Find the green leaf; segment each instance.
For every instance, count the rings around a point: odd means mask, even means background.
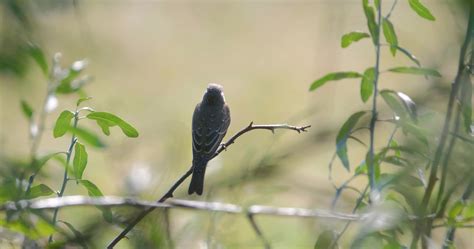
[[[74,116],[74,113],[70,112],[72,111],[64,110],[59,116],[56,122],[53,132],[54,137],[57,138],[62,136],[67,132],[70,127],[71,120]]]
[[[79,183],[84,186],[87,190],[88,191],[88,195],[92,197],[99,197],[103,196],[103,194],[100,190],[95,184],[88,180],[79,180]],[[113,220],[113,216],[111,211],[110,208],[100,207],[96,207],[101,211],[104,218],[107,222],[112,222]]]
[[[457,215],[458,216],[462,213],[464,206],[464,205],[462,201],[458,201],[453,204],[448,213],[448,218],[452,219],[456,219]]]
[[[47,76],[48,74],[48,64],[43,52],[38,46],[34,44],[30,44],[29,47],[29,53],[30,55],[35,61],[41,69],[44,75]]]
[[[95,147],[100,148],[101,148],[105,147],[105,143],[104,143],[93,133],[83,128],[78,127],[74,128],[75,127],[70,127],[68,131],[76,135],[80,141],[81,140],[83,142]]]
[[[461,112],[463,117],[465,130],[469,134],[471,133],[472,117],[472,85],[470,77],[470,74],[468,69],[464,69],[461,76],[460,85],[461,83],[460,92],[460,98]]]
[[[383,158],[383,160],[384,162],[392,164],[398,166],[404,167],[409,166],[411,165],[409,161],[406,159],[399,156],[387,156]]]
[[[402,128],[404,132],[410,133],[412,134],[422,142],[426,145],[428,145],[428,140],[427,135],[425,130],[418,126],[410,122],[403,122],[402,124]]]
[[[399,146],[397,141],[396,140],[392,138],[389,145],[390,147],[394,147],[395,148]],[[401,152],[398,150],[394,150],[395,154],[395,156],[400,157],[401,157]]]
[[[410,74],[421,75],[429,76],[440,77],[441,77],[441,74],[437,71],[433,69],[417,67],[397,67],[393,68],[387,70],[391,72]]]
[[[44,184],[40,184],[32,187],[31,188],[27,196],[28,199],[31,199],[43,196],[48,196],[55,193],[50,187]]]
[[[46,163],[48,161],[52,158],[60,154],[62,154],[65,152],[54,152],[56,153],[51,153],[43,156],[38,159],[35,159],[32,164],[32,169],[36,172],[40,170]]]
[[[409,114],[410,118],[416,123],[418,120],[418,115],[416,105],[415,103],[409,96],[402,92],[397,91],[396,94],[396,95],[398,98],[402,103],[406,109]]]
[[[0,226],[12,231],[20,233],[24,235],[30,239],[35,240],[46,237],[56,232],[56,230],[54,226],[47,222],[43,219],[36,219],[34,226],[29,222],[27,222],[21,219],[13,221],[7,221],[7,219],[0,219]]]
[[[391,46],[390,50],[391,50],[392,55],[395,56],[397,50],[398,42],[397,36],[394,29],[393,25],[390,21],[389,19],[385,18],[384,17],[382,25],[384,36],[386,40]]]
[[[64,224],[68,227],[69,230],[71,230],[76,238],[84,238],[81,232],[76,229],[71,223],[61,220],[57,221],[60,222]]]
[[[367,164],[365,160],[357,166],[355,170],[355,175],[363,174],[367,174],[368,172],[367,168]]]
[[[330,249],[337,248],[336,240],[337,236],[335,232],[332,230],[326,230],[322,232],[321,233],[318,238],[314,247],[314,249]]]
[[[423,152],[417,148],[414,148],[406,146],[399,146],[395,147],[385,147],[382,149],[387,151],[391,150],[395,151],[398,150],[409,154],[418,156],[424,159],[432,159],[429,157]]]
[[[106,207],[98,207],[100,211],[101,210],[103,218],[105,218],[103,219],[109,223],[113,223],[113,215],[111,209]]]
[[[373,92],[375,76],[375,69],[372,67],[365,70],[361,82],[360,92],[361,98],[364,103],[369,99]]]
[[[428,20],[433,21],[435,20],[435,18],[427,8],[417,0],[409,0],[409,4],[412,9],[420,16]]]
[[[22,111],[26,118],[27,117],[30,121],[33,115],[33,111],[34,112],[32,107],[24,100],[21,100],[21,105]]]
[[[372,38],[374,44],[377,44],[378,42],[378,35],[379,37],[377,25],[375,19],[375,12],[373,8],[374,7],[369,6],[369,4],[368,0],[363,0],[363,6],[364,12],[366,16],[368,28]]]
[[[77,142],[75,146],[75,150],[73,162],[73,166],[76,179],[82,179],[83,173],[86,167],[88,159],[88,155],[86,151],[85,146]]]
[[[354,42],[356,42],[364,38],[366,38],[370,37],[370,35],[364,32],[356,31],[354,31],[343,35],[341,39],[341,47],[344,48],[348,47],[348,46]]]
[[[366,112],[364,111],[353,113],[349,118],[343,125],[339,131],[337,136],[336,139],[336,152],[341,161],[346,169],[349,171],[350,167],[348,158],[347,153],[348,149],[347,148],[347,140],[358,121]]]
[[[109,125],[111,124],[107,122],[102,120],[97,120],[97,123],[101,128],[104,134],[108,136],[110,135],[110,131],[109,127],[113,126],[115,125]]]
[[[128,123],[123,120],[117,116],[113,114],[105,112],[93,112],[87,115],[87,119],[96,120],[97,122],[101,121],[101,124],[97,123],[102,129],[106,135],[108,135],[107,133],[108,129],[104,130],[103,126],[107,126],[106,125],[111,127],[116,125],[119,126],[124,134],[129,137],[138,137],[139,134],[137,130]]]
[[[339,80],[349,78],[359,78],[363,76],[360,73],[356,72],[333,72],[335,73],[330,73],[320,78],[312,83],[309,90],[311,91],[315,90],[325,84],[326,82],[331,81]]]
[[[93,98],[89,96],[87,97],[81,98],[77,100],[76,105],[78,108],[82,102],[87,101]]]
[[[474,218],[474,201],[467,201],[467,205],[465,205],[465,207],[463,211],[463,218],[466,219],[470,219]]]
[[[99,197],[103,196],[103,194],[100,190],[95,184],[88,180],[79,180],[78,182],[86,188],[88,192],[88,195],[92,197]]]
[[[417,58],[412,53],[405,49],[399,46],[395,46],[396,49],[400,51],[405,55],[418,66],[421,67],[421,64]]]
[[[401,92],[397,92],[392,90],[385,89],[380,91],[380,94],[384,100],[402,121],[406,121],[411,119],[413,122],[417,122],[418,117],[417,116],[417,112],[416,105],[411,98],[407,95]]]

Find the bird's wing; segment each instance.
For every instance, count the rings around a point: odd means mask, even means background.
[[[202,145],[203,147],[204,133],[203,127],[204,125],[204,120],[199,118],[201,116],[200,113],[201,112],[200,103],[198,103],[194,110],[192,124],[192,139],[193,151],[194,153],[203,151]]]
[[[194,117],[193,118],[193,151],[199,153],[203,154],[209,157],[213,156],[220,144],[222,140],[225,135],[230,124],[230,116],[229,109],[226,105],[221,112],[217,113],[213,118],[208,120],[204,119],[199,119],[201,109],[199,105],[196,108]]]

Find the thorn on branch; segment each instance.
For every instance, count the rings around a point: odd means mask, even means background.
[[[222,150],[227,151],[227,145],[225,143],[221,143],[220,146],[224,149]]]

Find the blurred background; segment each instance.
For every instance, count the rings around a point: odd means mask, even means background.
[[[215,82],[223,85],[232,118],[228,137],[252,122],[259,124],[285,123],[312,126],[306,134],[279,129],[274,135],[265,131],[255,131],[247,134],[209,164],[204,196],[187,196],[188,180],[176,191],[175,198],[235,203],[244,206],[255,204],[294,207],[330,209],[335,192],[329,177],[328,164],[334,154],[336,132],[351,113],[372,108],[368,104],[364,105],[359,96],[359,80],[347,80],[329,83],[315,92],[308,92],[311,82],[327,73],[335,71],[362,71],[374,64],[374,50],[369,38],[342,49],[339,41],[343,34],[355,30],[366,30],[366,21],[360,0],[269,1],[175,1],[130,0],[26,1],[3,0],[0,6],[0,156],[7,158],[28,158],[30,144],[27,121],[21,113],[20,100],[26,100],[35,108],[40,108],[46,93],[47,79],[24,50],[30,41],[40,45],[49,61],[56,52],[62,53],[61,62],[64,67],[79,59],[88,59],[86,73],[94,79],[84,88],[85,93],[94,98],[85,104],[97,110],[112,112],[134,125],[141,134],[137,139],[126,138],[114,127],[110,137],[101,136],[108,146],[103,149],[88,148],[89,162],[83,177],[96,183],[105,195],[132,196],[152,201],[160,197],[179,176],[189,168],[191,161],[191,118],[195,105],[200,101],[208,83]],[[410,95],[419,106],[421,113],[435,113],[431,127],[437,132],[444,114],[449,86],[455,76],[460,45],[465,33],[466,15],[460,6],[444,0],[424,1],[436,18],[434,23],[420,18],[409,7],[407,1],[399,1],[391,17],[401,45],[417,56],[423,66],[437,69],[444,76],[437,79],[386,73],[381,76],[381,89],[395,89]],[[172,241],[176,248],[262,248],[261,244],[245,217],[241,216],[184,210],[170,210],[169,215]],[[331,220],[270,217],[256,217],[262,230],[274,248],[312,248],[319,233],[327,228],[340,230],[345,223]],[[171,243],[165,239],[162,223],[166,221],[163,212],[157,211],[137,227],[129,240],[123,240],[117,248],[156,248]],[[47,116],[44,135],[37,154],[67,150],[69,135],[55,140],[51,131],[61,110],[74,110],[78,94],[57,97],[59,106]],[[68,221],[81,231],[86,229],[101,213],[95,208],[67,208],[60,211],[60,219]],[[36,181],[46,183],[54,189],[59,189],[64,169],[54,161],[45,166]],[[120,231],[120,227],[105,224],[93,240],[97,247],[103,247]],[[382,68],[412,64],[400,52],[394,59],[386,46],[382,52]],[[366,148],[357,143],[349,142],[349,154],[353,168],[364,159]],[[350,212],[357,197],[354,192],[345,191],[336,206],[337,211]],[[333,166],[333,181],[339,185],[352,175],[337,159]],[[381,123],[377,128],[377,146],[384,147],[391,130],[390,124]],[[459,230],[457,248],[468,248],[472,240],[472,232]],[[86,190],[70,181],[65,194],[87,194]],[[380,100],[381,118],[390,118],[392,114]],[[132,215],[133,208],[116,209],[116,215]],[[80,124],[100,134],[94,123],[83,120]],[[346,246],[357,227],[353,225],[342,242]],[[361,189],[367,182],[364,176],[352,184]],[[368,143],[368,133],[361,130],[359,138]],[[384,2],[384,11],[388,11],[393,1]],[[403,142],[404,136],[399,133],[398,140]]]

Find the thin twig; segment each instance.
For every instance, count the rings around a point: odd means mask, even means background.
[[[273,134],[276,129],[286,129],[293,130],[299,133],[308,131],[306,130],[312,126],[309,125],[300,127],[287,125],[287,124],[256,125],[251,122],[248,126],[244,128],[231,137],[226,143],[222,144],[211,159],[217,156],[235,142],[236,139],[242,135],[250,131],[259,129],[268,130],[272,131]],[[146,216],[156,208],[154,207],[149,207],[138,214],[138,216],[130,222],[130,224],[115,238],[110,243],[107,248],[112,248],[122,239],[126,236],[131,229],[135,226]],[[171,187],[157,202],[161,203],[168,199],[173,197],[174,192],[192,173],[192,167],[191,165],[187,172],[184,173]]]
[[[248,212],[247,217],[252,227],[256,234],[262,242],[264,246],[265,249],[271,249],[271,247],[270,243],[265,237],[263,234],[263,233],[256,222],[256,221],[253,214],[249,213]]]
[[[389,19],[394,10],[398,0],[394,0],[394,1],[391,8],[385,18],[388,19]]]
[[[336,205],[337,202],[339,198],[342,193],[342,190],[345,190],[343,189],[348,188],[347,185],[356,178],[362,174],[355,174],[352,176],[338,187],[335,187],[337,186],[333,184],[336,189],[336,193],[333,200],[331,205],[331,209],[335,209]],[[361,192],[357,190],[360,193],[358,194],[362,194]]]
[[[470,229],[474,228],[474,224],[464,224],[466,225],[462,224],[464,225],[456,225],[455,229],[459,229],[466,228]],[[443,223],[441,224],[436,224],[431,227],[434,229],[439,228],[443,228],[453,226],[447,223]]]
[[[332,242],[330,247],[327,249],[331,249],[334,248],[338,243],[338,242],[350,225],[352,221],[348,221],[345,225],[341,232],[337,234],[337,235],[336,239]],[[355,205],[352,211],[352,214],[354,214],[360,206],[369,188],[369,184],[368,186],[367,184],[364,190],[357,200]]]

